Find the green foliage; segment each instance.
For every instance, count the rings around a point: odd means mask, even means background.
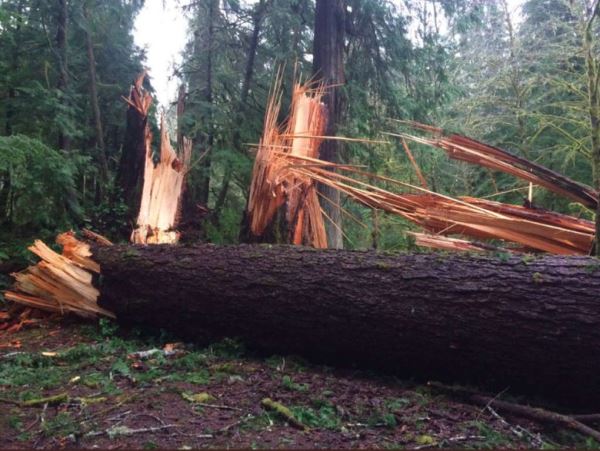
[[[75,194],[74,180],[77,168],[85,163],[87,159],[70,156],[50,148],[38,140],[21,135],[14,135],[0,138],[0,213],[6,224],[13,229],[26,229],[34,232],[41,230],[58,230],[68,228],[80,212]]]
[[[119,328],[118,324],[114,321],[106,318],[100,318],[98,323],[99,327],[100,335],[106,338],[112,338],[115,334]]]
[[[67,412],[58,412],[56,416],[42,424],[42,430],[46,436],[57,436],[64,437],[76,433],[79,429],[79,423]]]
[[[294,406],[290,408],[295,418],[303,424],[313,428],[336,429],[340,427],[341,421],[333,405],[322,405],[321,407],[315,408],[304,406]]]
[[[185,355],[177,359],[173,364],[175,368],[185,369],[192,370],[196,370],[206,366],[207,358],[206,354],[199,352],[190,352]]]
[[[503,434],[497,431],[491,427],[487,424],[481,421],[474,421],[469,424],[476,429],[479,435],[481,435],[484,437],[481,442],[478,443],[478,447],[486,449],[495,449],[505,447],[511,443],[510,439]]]
[[[281,385],[285,388],[291,391],[305,392],[309,390],[310,385],[308,384],[301,384],[294,382],[290,376],[288,375],[284,375],[281,380]]]
[[[27,387],[37,392],[31,396],[35,396],[39,390],[45,390],[57,387],[65,381],[66,374],[66,370],[61,367],[55,365],[51,358],[42,356],[26,354],[22,354],[5,361],[0,366],[0,386],[8,387],[13,389]]]
[[[588,81],[582,46],[585,1],[524,0],[520,21],[499,2],[472,0],[427,1],[346,0],[344,47],[345,85],[340,88],[343,112],[338,134],[382,140],[381,131],[401,131],[402,127],[390,119],[419,120],[467,134],[507,149],[590,185],[593,181]],[[56,39],[60,25],[59,2],[4,0],[0,4],[0,133],[8,136],[0,138],[0,223],[3,232],[0,236],[0,261],[29,258],[21,251],[28,244],[14,236],[47,238],[59,230],[87,225],[111,237],[128,237],[131,216],[114,184],[125,133],[125,106],[121,99],[144,63],[144,51],[135,46],[133,39],[134,20],[145,2],[117,0],[67,2],[67,35],[63,54]],[[284,112],[287,108],[294,73],[311,78],[315,11],[314,1],[293,0],[245,2],[209,0],[180,5],[189,19],[189,37],[181,65],[174,70],[187,87],[186,110],[178,125],[195,142],[184,210],[195,210],[198,204],[208,208],[207,217],[191,221],[204,240],[221,244],[237,242],[248,193],[254,154],[249,144],[259,142],[267,96],[277,66],[283,65]],[[442,152],[411,143],[411,151],[433,190],[454,195],[494,196],[494,200],[521,204],[527,184],[510,176],[449,160]],[[414,250],[414,241],[404,233],[416,227],[399,217],[374,212],[343,198],[345,247]],[[340,160],[412,184],[418,181],[398,139],[387,145],[340,143]],[[593,212],[535,187],[534,204],[593,220]],[[90,99],[91,78],[86,43],[89,36],[96,61],[97,94],[104,148],[99,150]],[[107,181],[102,179],[99,162],[103,151],[109,170]],[[156,141],[155,106],[149,117]],[[596,38],[600,29],[597,19],[592,31]],[[61,142],[68,151],[53,150]],[[597,62],[600,45],[592,48]]]

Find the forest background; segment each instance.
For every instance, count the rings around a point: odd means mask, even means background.
[[[598,99],[600,39],[597,3],[586,0],[524,0],[518,10],[505,0],[335,0],[344,10],[342,107],[338,135],[385,141],[389,144],[341,143],[336,150],[340,162],[364,165],[368,171],[418,185],[417,178],[400,142],[384,134],[402,129],[398,120],[411,120],[432,124],[494,144],[596,188],[600,165],[600,104]],[[0,0],[0,263],[28,259],[24,248],[34,237],[52,240],[56,232],[85,226],[116,240],[127,240],[136,216],[123,197],[117,180],[125,136],[127,104],[122,99],[145,64],[145,50],[136,46],[133,34],[135,20],[144,6],[144,0]],[[188,22],[187,43],[173,74],[185,87],[186,113],[177,120],[175,103],[166,105],[166,115],[172,130],[178,128],[194,141],[193,156],[183,206],[184,226],[198,231],[193,239],[222,244],[239,242],[255,151],[261,134],[268,95],[277,67],[284,67],[284,112],[289,102],[294,73],[312,77],[315,28],[315,2],[311,0],[265,0],[242,2],[235,0],[182,0],[174,3]],[[449,160],[443,152],[417,145],[410,146],[431,190],[455,196],[470,195],[521,205],[527,197],[528,184],[511,176]],[[402,219],[367,209],[341,196],[343,241],[345,248],[411,249],[414,245],[406,232],[415,227]],[[542,207],[591,219],[595,213],[536,187],[532,201]],[[159,114],[155,103],[150,119],[156,141]],[[151,75],[144,85],[153,92]]]

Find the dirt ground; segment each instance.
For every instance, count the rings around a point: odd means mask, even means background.
[[[111,322],[82,322],[76,319],[42,320],[14,333],[0,333],[0,433],[3,448],[158,448],[185,449],[211,447],[226,448],[403,448],[420,449],[442,447],[463,448],[598,447],[597,443],[572,432],[518,418],[501,416],[492,409],[461,403],[424,386],[374,374],[312,365],[294,356],[257,357],[245,351],[240,343],[228,340],[203,348],[184,343],[172,345],[173,338],[165,335],[149,337],[136,330],[119,329]],[[263,406],[265,397],[277,402],[304,427],[291,425],[282,414]],[[156,349],[150,356],[136,356],[131,353]],[[174,354],[165,355],[165,349]]]

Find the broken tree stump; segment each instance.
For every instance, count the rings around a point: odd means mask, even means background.
[[[325,250],[286,246],[121,246],[94,248],[94,259],[102,266],[99,306],[115,313],[119,321],[163,328],[190,339],[213,339],[239,337],[252,347],[271,353],[296,353],[328,364],[352,364],[389,371],[402,375],[484,385],[488,388],[538,395],[573,406],[600,407],[600,297],[600,261],[585,257],[511,257],[503,258],[432,254],[395,255],[372,252]]]

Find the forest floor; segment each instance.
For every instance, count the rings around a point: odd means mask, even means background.
[[[371,373],[314,365],[294,356],[258,357],[244,350],[238,342],[228,340],[202,348],[186,344],[183,352],[168,356],[158,352],[148,359],[132,358],[132,352],[162,348],[174,339],[165,335],[150,337],[137,330],[120,328],[109,322],[82,322],[76,319],[50,320],[46,319],[13,333],[0,335],[0,433],[2,448],[155,448],[186,449],[202,447],[299,448],[319,447],[338,448],[405,448],[420,449],[441,447],[502,448],[598,447],[597,443],[572,432],[520,418],[500,415],[492,409],[463,403],[433,391],[429,387]],[[262,406],[263,398],[270,398],[286,407],[308,430],[291,426],[277,413]],[[39,399],[57,395],[55,401]]]

